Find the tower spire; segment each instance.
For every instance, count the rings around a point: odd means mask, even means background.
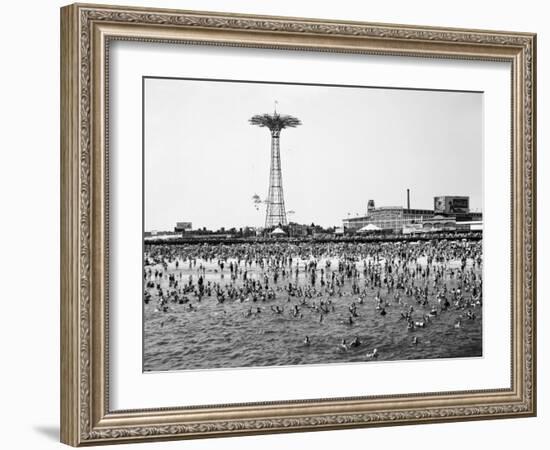
[[[280,133],[283,128],[293,128],[301,125],[301,121],[295,117],[287,115],[280,115],[276,110],[278,102],[275,99],[274,106],[274,111],[273,115],[268,114],[256,115],[249,119],[250,124],[269,128],[271,135],[271,159],[269,189],[268,193],[265,224],[265,228],[272,228],[280,225],[285,227],[287,224],[286,213],[283,192],[281,164],[280,159]]]

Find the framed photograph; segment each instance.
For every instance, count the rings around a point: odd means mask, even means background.
[[[529,33],[458,29],[75,4],[61,9],[61,441],[72,446],[129,442],[529,416],[536,415],[536,178],[535,129],[536,35]]]

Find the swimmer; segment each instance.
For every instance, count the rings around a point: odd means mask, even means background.
[[[342,340],[338,348],[339,348],[340,352],[341,351],[347,352],[348,350],[348,346],[345,339],[342,339]]]
[[[372,352],[367,352],[365,356],[366,356],[367,359],[374,359],[378,357],[378,352],[376,348],[374,348]]]
[[[350,342],[350,347],[351,347],[355,348],[360,346],[362,344],[358,337],[359,336],[355,336],[355,337],[351,343]]]

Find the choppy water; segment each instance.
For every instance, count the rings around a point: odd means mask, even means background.
[[[350,283],[346,281],[343,297],[331,297],[336,310],[325,316],[323,322],[319,324],[319,313],[306,307],[301,308],[302,318],[294,318],[288,311],[300,300],[295,298],[288,304],[286,292],[277,292],[277,299],[261,302],[228,300],[220,305],[214,296],[202,298],[202,302],[192,301],[197,310],[189,311],[188,305],[170,304],[168,312],[158,311],[156,298],[144,306],[144,340],[143,365],[145,371],[228,368],[306,364],[322,364],[369,361],[368,355],[375,347],[378,352],[377,361],[482,356],[482,306],[474,308],[476,318],[472,320],[463,318],[459,329],[454,326],[458,318],[466,312],[452,307],[432,318],[426,328],[407,329],[407,322],[400,317],[404,307],[389,300],[391,305],[386,308],[387,315],[382,317],[376,309],[375,297],[378,289],[368,289],[364,304],[357,304],[357,295],[352,296]],[[216,262],[197,261],[197,266],[201,263],[207,268],[206,281],[229,283],[229,272],[226,268],[223,279]],[[168,267],[168,273],[174,273],[185,282],[191,273],[197,280],[196,271],[180,260],[178,270],[172,262]],[[424,307],[402,293],[402,301],[414,306],[414,319],[419,320],[431,310],[429,306]],[[358,316],[353,326],[342,322],[349,316],[348,307],[354,301],[357,305]],[[357,335],[362,342],[361,346],[344,351],[338,347],[343,338],[349,343]],[[284,314],[276,314],[270,309],[273,304],[286,308]],[[250,317],[243,317],[250,307],[255,311],[259,307],[261,312]],[[307,285],[306,275],[301,271],[298,282],[302,285]],[[456,280],[450,279],[446,283],[449,289],[456,287]],[[260,269],[253,264],[251,272],[259,276]],[[309,300],[309,302],[328,299],[326,295]],[[312,343],[307,347],[303,342],[306,334]],[[287,285],[289,280],[279,280],[279,286]],[[168,281],[163,278],[162,287],[168,287]],[[419,343],[413,344],[415,335]]]

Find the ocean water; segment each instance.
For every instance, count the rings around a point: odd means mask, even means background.
[[[312,308],[302,305],[296,318],[289,311],[302,300],[292,296],[290,302],[283,287],[297,280],[293,274],[269,284],[275,288],[276,298],[264,301],[228,300],[221,304],[217,302],[215,295],[204,297],[200,302],[191,294],[192,311],[187,304],[169,303],[166,312],[159,307],[155,288],[145,288],[152,296],[151,301],[143,306],[144,335],[143,346],[143,371],[186,370],[295,365],[300,364],[323,364],[374,361],[370,354],[377,348],[377,361],[467,357],[482,357],[482,305],[469,308],[475,315],[475,320],[465,317],[466,310],[452,306],[430,318],[425,328],[408,329],[401,313],[413,307],[413,319],[420,322],[430,311],[431,305],[423,306],[400,290],[402,300],[397,304],[392,294],[387,295],[385,286],[381,290],[381,297],[389,303],[384,317],[376,307],[379,288],[367,288],[363,304],[358,304],[358,294],[351,294],[351,281],[346,278],[341,295],[330,296],[334,310],[325,315],[320,323],[320,313]],[[206,270],[205,282],[225,284],[230,283],[229,258],[222,273],[217,259],[205,260],[197,259],[197,265],[191,267],[184,254],[168,263],[161,282],[162,289],[168,288],[168,275],[173,274],[181,285],[187,283],[191,275],[194,283],[198,280],[197,269],[202,263]],[[248,271],[248,278],[263,279],[262,269],[254,263]],[[357,336],[362,345],[344,351],[340,345],[343,338],[349,343]],[[357,316],[351,326],[347,321],[349,314],[348,306],[353,302],[357,303]],[[310,285],[310,279],[302,269],[298,277],[298,286]],[[444,278],[449,290],[457,287],[456,276]],[[330,298],[327,294],[307,300],[309,304]],[[461,265],[459,261],[447,262],[448,269],[455,269]],[[277,305],[285,310],[283,314],[277,314],[271,310]],[[161,270],[162,264],[146,266],[146,269]],[[425,267],[426,258],[419,258],[416,263]],[[431,288],[430,305],[436,304]],[[319,259],[319,267],[325,267],[325,259]],[[308,261],[302,258],[299,263],[302,268]],[[304,345],[305,336],[309,336],[310,344]],[[472,260],[468,260],[467,269],[472,268]],[[363,274],[358,283],[363,287]],[[360,273],[363,263],[357,263]],[[335,259],[331,267],[338,267]],[[251,307],[253,314],[246,316]],[[477,266],[476,271],[481,274],[481,268]],[[236,279],[236,286],[243,281]],[[461,319],[460,327],[454,326]]]

